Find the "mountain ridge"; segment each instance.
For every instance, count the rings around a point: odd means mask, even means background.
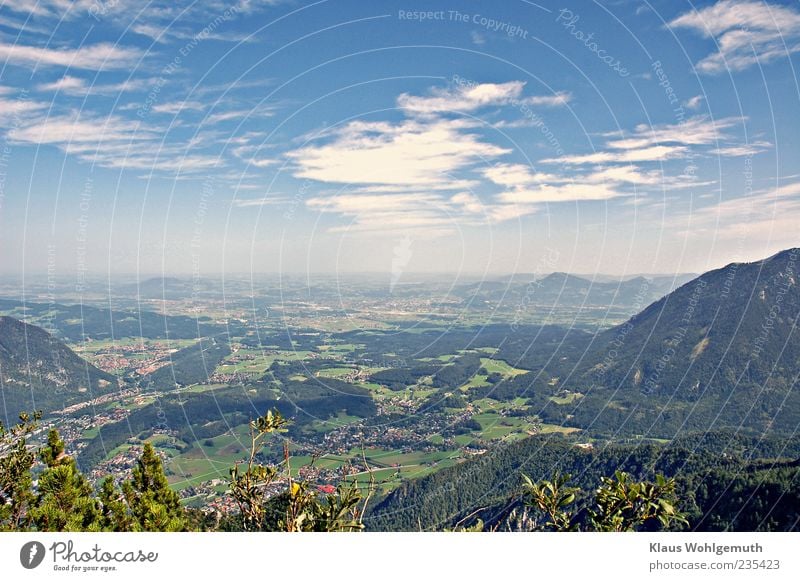
[[[2,398],[4,421],[13,421],[20,412],[38,410],[48,412],[105,393],[116,386],[116,377],[98,369],[75,353],[67,346],[44,329],[7,316],[0,316],[0,390]]]

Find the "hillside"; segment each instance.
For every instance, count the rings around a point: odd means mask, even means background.
[[[1,316],[0,321],[0,388],[3,399],[5,420],[14,420],[19,412],[37,410],[49,411],[105,393],[116,387],[116,378],[94,367],[40,327],[27,324],[11,317]]]
[[[750,430],[793,431],[800,422],[800,394],[796,385],[800,371],[800,339],[797,326],[800,315],[800,288],[797,283],[800,249],[791,249],[756,263],[736,263],[704,274],[646,308],[624,324],[599,334],[584,358],[571,369],[567,387],[590,396],[579,403],[569,421],[575,425],[608,427],[617,431],[643,433],[668,437],[686,429],[725,425]]]

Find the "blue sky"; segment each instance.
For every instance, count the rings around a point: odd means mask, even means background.
[[[265,1],[173,3],[120,0],[16,0],[0,7],[0,272],[114,273],[325,272],[376,271],[495,273],[563,270],[583,273],[698,272],[734,261],[756,259],[797,244],[800,212],[800,94],[795,67],[800,46],[800,8],[794,3],[730,0],[692,4],[679,2],[429,2]]]

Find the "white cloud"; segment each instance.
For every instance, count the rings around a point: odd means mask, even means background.
[[[45,48],[0,42],[0,58],[10,63],[23,66],[58,66],[97,71],[133,67],[142,55],[138,49],[131,47],[122,47],[109,43],[101,43],[93,45],[85,45],[75,49],[59,49]]]
[[[626,194],[616,188],[615,184],[632,181],[634,170],[623,168],[600,169],[586,176],[573,176],[569,177],[531,171],[530,167],[520,164],[499,164],[482,171],[483,175],[492,182],[503,187],[505,190],[493,197],[492,203],[485,210],[492,222],[500,222],[521,217],[535,212],[537,204],[549,203],[609,200]]]
[[[691,29],[706,37],[716,39],[718,50],[700,60],[695,66],[698,71],[710,74],[742,70],[758,63],[764,64],[800,50],[797,41],[800,36],[800,13],[793,7],[752,0],[720,0],[716,4],[682,14],[670,23],[671,27]]]
[[[609,141],[608,146],[615,149],[637,149],[658,144],[703,145],[712,144],[727,137],[723,130],[743,124],[744,120],[740,117],[728,117],[715,120],[702,115],[687,119],[681,123],[650,126],[642,124],[637,126],[631,136]]]
[[[46,116],[42,114],[27,117],[20,126],[11,128],[7,134],[10,142],[55,146],[69,155],[74,155],[79,159],[105,167],[186,173],[203,169],[215,168],[224,163],[217,156],[194,153],[185,145],[164,142],[161,134],[136,122],[112,115],[104,117],[88,113],[71,112],[63,114]]]
[[[40,91],[51,91],[58,92],[73,96],[79,96],[84,97],[90,95],[100,95],[113,96],[121,93],[146,89],[149,83],[140,79],[129,79],[120,83],[108,84],[98,84],[88,85],[84,79],[67,75],[53,82],[40,84],[36,88]]]
[[[522,81],[511,81],[503,83],[462,84],[450,89],[433,89],[430,95],[420,96],[403,93],[397,99],[398,106],[408,114],[415,115],[430,115],[434,114],[471,112],[489,106],[501,106],[517,103],[524,103],[531,106],[554,107],[566,105],[572,98],[571,93],[565,91],[557,92],[551,95],[534,96],[523,98],[522,93],[526,83]]]
[[[497,164],[482,170],[482,175],[496,184],[507,187],[528,187],[538,184],[556,181],[564,181],[564,179],[552,174],[533,172],[528,166],[521,164]]]
[[[219,111],[211,113],[201,121],[201,125],[207,126],[229,121],[241,121],[245,119],[255,119],[259,118],[270,117],[274,115],[276,109],[271,106],[263,106],[258,108],[230,110],[228,111]]]
[[[604,135],[610,138],[605,144],[605,148],[593,153],[570,155],[542,160],[542,163],[576,165],[619,164],[632,164],[646,162],[661,162],[694,155],[699,151],[709,151],[709,146],[717,145],[711,152],[717,155],[736,156],[743,155],[742,149],[731,144],[731,137],[725,130],[744,125],[746,119],[739,117],[728,117],[714,120],[704,114],[686,119],[680,123],[649,126],[642,124],[629,133],[617,131]],[[758,147],[763,148],[766,142],[758,142]]]
[[[682,157],[687,153],[688,149],[682,146],[669,146],[658,145],[639,149],[632,149],[615,152],[607,151],[602,151],[588,154],[568,155],[557,158],[543,159],[541,163],[578,165],[589,164],[624,163],[663,161]]]
[[[468,192],[461,192],[454,195],[450,198],[450,203],[468,214],[480,214],[486,211],[486,206],[481,201],[479,197],[472,193]]]
[[[725,200],[682,215],[674,215],[671,219],[671,226],[681,235],[693,238],[710,237],[717,239],[744,241],[746,246],[770,243],[773,247],[782,248],[799,245],[796,226],[800,221],[800,182],[792,182],[772,189],[755,192],[751,195]],[[683,226],[684,230],[678,230],[678,226]]]
[[[206,106],[202,103],[195,101],[174,101],[154,105],[151,110],[156,113],[172,115],[176,115],[185,111],[200,111],[204,110]]]
[[[414,186],[440,186],[446,188],[453,179],[460,179],[460,172],[476,163],[507,154],[509,150],[487,142],[468,130],[474,125],[466,120],[436,120],[425,122],[410,120],[395,124],[379,122],[353,122],[334,132],[336,136],[331,142],[324,145],[311,145],[289,152],[288,157],[295,165],[295,177],[333,183]]]
[[[572,95],[570,92],[562,91],[549,96],[533,96],[525,99],[525,103],[534,106],[539,106],[554,107],[563,106],[569,103],[572,99]]]
[[[38,113],[47,108],[47,104],[31,100],[28,98],[12,98],[12,91],[6,87],[0,87],[0,125],[7,126],[19,123],[29,115]]]
[[[520,188],[498,194],[497,198],[504,203],[522,205],[547,203],[608,200],[625,194],[605,184],[595,184],[573,183],[553,186],[545,184],[535,188]]]
[[[449,214],[446,202],[441,197],[424,193],[415,193],[380,195],[356,194],[348,193],[310,198],[306,203],[309,208],[323,212],[330,212],[346,216],[349,220],[348,225],[332,228],[331,232],[368,233],[374,235],[384,235],[389,232],[408,232],[413,230],[416,236],[422,236],[433,238],[450,233],[455,225],[460,221],[460,216]]]
[[[255,199],[234,199],[232,202],[233,206],[240,208],[246,208],[272,206],[288,205],[294,203],[294,199],[287,196],[274,196]],[[252,189],[248,187],[240,187],[237,189]]]
[[[700,106],[704,100],[703,95],[697,95],[692,97],[683,103],[684,107],[685,107],[691,110],[697,110]]]
[[[167,43],[172,40],[191,40],[196,38],[204,40],[208,40],[237,43],[249,40],[253,37],[248,33],[239,33],[228,30],[221,32],[212,32],[201,29],[197,31],[176,25],[174,21],[167,20],[161,23],[150,23],[146,22],[138,23],[130,29],[139,35],[146,36],[159,43]]]
[[[418,114],[433,114],[453,112],[467,112],[491,105],[503,105],[521,96],[525,83],[521,81],[513,81],[499,84],[489,83],[458,86],[452,89],[433,89],[430,96],[416,96],[404,93],[397,98],[397,105],[407,113]]]
[[[772,148],[772,144],[766,141],[757,141],[746,144],[736,145],[728,145],[711,150],[712,154],[724,157],[735,157],[750,156],[758,154]]]

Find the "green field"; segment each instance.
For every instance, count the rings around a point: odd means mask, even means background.
[[[481,358],[482,367],[486,370],[487,373],[497,373],[506,377],[512,377],[528,373],[528,370],[519,369],[512,366],[503,360],[487,358]]]
[[[332,378],[336,379],[341,378],[350,374],[354,373],[358,369],[351,367],[333,367],[329,368],[323,369],[316,373],[316,376],[326,378]]]
[[[564,405],[572,403],[584,397],[582,393],[576,393],[570,393],[563,396],[552,396],[547,399],[552,402],[559,405]]]
[[[217,366],[216,371],[220,373],[243,373],[264,374],[271,365],[276,361],[288,362],[305,360],[314,352],[310,351],[290,350],[273,350],[267,351],[251,348],[241,348],[227,357]]]

